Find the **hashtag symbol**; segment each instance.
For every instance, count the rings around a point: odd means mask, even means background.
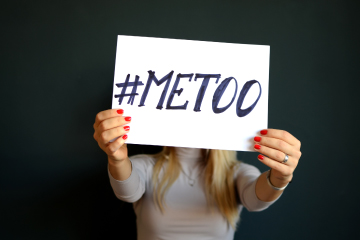
[[[119,105],[121,105],[124,97],[129,97],[127,104],[131,103],[132,106],[135,98],[135,96],[140,95],[136,92],[137,90],[137,86],[145,85],[140,81],[139,82],[139,77],[137,74],[134,82],[129,82],[130,76],[130,74],[128,74],[124,83],[116,84],[115,84],[118,88],[122,88],[121,94],[119,94],[115,95],[115,98],[119,98]],[[128,94],[127,95],[126,90],[128,87],[132,87],[132,90],[130,94]]]

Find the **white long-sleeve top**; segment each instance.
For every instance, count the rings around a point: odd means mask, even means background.
[[[152,172],[156,159],[147,155],[137,155],[129,158],[132,164],[132,171],[130,177],[123,181],[119,181],[113,178],[109,172],[110,183],[117,198],[124,201],[133,203],[134,210],[137,217],[137,232],[138,240],[185,240],[219,240],[232,240],[234,236],[234,230],[228,223],[217,208],[211,210],[208,206],[205,191],[204,178],[200,163],[201,159],[201,153],[199,149],[187,148],[176,148],[177,157],[181,165],[182,169],[178,178],[170,188],[164,198],[166,204],[164,213],[161,213],[153,198]],[[250,211],[260,211],[267,208],[276,201],[268,202],[264,202],[258,199],[255,192],[255,187],[256,181],[261,173],[256,167],[245,163],[241,163],[234,175],[235,186],[239,195],[239,215],[243,207]]]

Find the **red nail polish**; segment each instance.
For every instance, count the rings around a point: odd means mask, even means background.
[[[255,138],[254,136],[254,141],[259,142],[261,141],[261,137],[256,136]]]
[[[127,135],[123,135],[122,137],[125,141],[128,137]]]
[[[255,149],[260,149],[262,147],[260,145],[256,144],[254,146]]]
[[[127,131],[129,131],[130,127],[131,126],[124,126],[124,130]]]
[[[122,109],[118,109],[120,110],[117,110],[118,115],[119,114],[123,114],[124,110]]]
[[[262,130],[259,132],[263,135],[266,135],[268,131],[266,130]]]
[[[131,117],[125,117],[125,121],[131,121]]]
[[[260,155],[258,155],[258,159],[263,160],[264,160],[264,156]]]

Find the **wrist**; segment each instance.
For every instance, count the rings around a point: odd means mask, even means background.
[[[293,174],[284,176],[285,175],[277,176],[280,174],[276,174],[279,172],[277,172],[272,169],[269,169],[270,173],[269,179],[274,186],[278,186],[281,187],[281,185],[284,186],[291,182],[292,178],[293,178]]]
[[[115,160],[111,158],[108,156],[108,164],[115,167],[119,167],[125,163],[128,158],[127,158],[120,160]]]
[[[284,190],[291,181],[292,177],[292,175],[288,177],[285,177],[277,178],[271,174],[272,170],[271,172],[272,169],[271,169],[267,171],[267,176],[266,174],[267,181],[269,186],[275,190],[280,191],[280,190]]]
[[[128,158],[125,159],[120,161],[121,160],[113,160],[110,158],[108,158],[108,165],[109,171],[111,175],[114,179],[119,181],[123,181],[129,178],[131,174],[132,170],[132,165],[130,159]]]
[[[272,174],[271,173],[269,179],[272,185],[276,187],[281,188],[285,186],[289,183],[291,182],[292,176],[292,175],[288,177],[284,178],[278,178]]]

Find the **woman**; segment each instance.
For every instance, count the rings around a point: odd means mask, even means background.
[[[128,159],[127,148],[125,143],[130,127],[126,125],[131,122],[131,117],[123,115],[124,111],[120,109],[112,109],[98,113],[94,125],[94,137],[100,147],[108,156],[108,167],[110,182],[116,196],[123,201],[133,202],[134,208],[137,218],[137,225],[138,239],[233,239],[240,213],[244,206],[250,211],[260,211],[265,209],[277,200],[291,180],[301,155],[300,148],[300,141],[284,130],[268,129],[260,131],[260,136],[254,136],[254,150],[259,152],[258,159],[271,169],[261,174],[259,170],[253,166],[236,161],[236,151],[211,150],[188,148],[164,147],[163,151],[156,155],[138,155]]]

